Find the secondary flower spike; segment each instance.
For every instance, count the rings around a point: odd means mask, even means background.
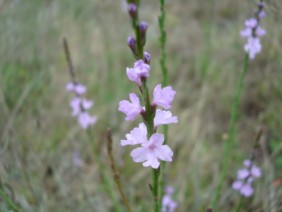
[[[133,161],[138,163],[143,162],[143,166],[145,167],[149,167],[149,166],[155,169],[157,169],[160,165],[160,160],[169,162],[172,161],[173,152],[172,151],[168,145],[163,145],[164,140],[164,136],[162,134],[154,133],[150,138],[150,140],[142,143],[142,146],[135,149],[130,154],[133,160]]]
[[[249,197],[253,194],[254,190],[252,186],[252,184],[255,178],[259,178],[261,176],[261,172],[260,168],[254,165],[251,160],[245,160],[244,163],[244,168],[240,169],[237,173],[237,177],[236,181],[233,182],[232,187],[235,190],[239,191],[242,196]]]
[[[162,212],[174,212],[178,205],[177,202],[172,199],[172,195],[174,191],[174,190],[171,186],[167,186],[165,190],[165,195],[163,196],[162,203]]]
[[[88,111],[93,105],[93,101],[83,98],[82,96],[86,91],[87,90],[85,86],[81,84],[72,82],[71,82],[66,85],[66,90],[70,92],[73,92],[75,95],[71,101],[69,103],[72,110],[72,116],[77,117],[78,122],[83,129],[87,129],[90,126],[95,124],[97,120],[96,116],[91,116],[88,112]]]
[[[247,38],[247,42],[244,47],[245,52],[249,53],[249,58],[253,60],[257,54],[261,52],[262,47],[260,41],[260,37],[264,36],[266,33],[264,29],[260,26],[260,22],[263,17],[265,17],[264,7],[264,3],[260,2],[259,4],[258,2],[258,9],[255,14],[255,18],[251,18],[245,21],[245,29],[240,32],[241,36],[245,38]]]
[[[125,120],[129,121],[130,120],[134,120],[143,110],[143,108],[141,107],[139,99],[137,95],[133,93],[129,94],[129,95],[131,102],[124,100],[120,101],[118,110],[121,112],[123,112],[126,116]]]
[[[171,86],[166,86],[168,87],[161,88],[161,84],[159,84],[154,88],[153,95],[153,105],[157,105],[163,107],[165,109],[170,109],[171,107],[172,102],[176,93],[172,88]]]

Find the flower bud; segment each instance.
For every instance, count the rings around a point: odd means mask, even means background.
[[[137,15],[137,8],[136,4],[132,3],[131,2],[128,6],[128,10],[129,14],[132,18],[135,18]]]
[[[151,58],[151,56],[148,52],[144,52],[144,62],[148,64],[150,64]]]
[[[139,28],[140,37],[142,46],[144,46],[146,42],[146,32],[148,28],[148,24],[146,22],[142,21],[143,22],[140,22],[138,26]]]
[[[134,55],[136,55],[136,41],[134,37],[133,36],[129,36],[127,40],[128,45]]]

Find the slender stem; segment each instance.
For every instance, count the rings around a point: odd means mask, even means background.
[[[16,212],[20,210],[18,208],[13,201],[4,193],[4,190],[3,192],[1,188],[0,190],[0,196],[3,200],[4,198],[4,201],[8,204],[10,208]]]
[[[224,159],[223,166],[220,177],[220,180],[215,193],[212,203],[212,208],[215,210],[220,196],[221,195],[221,191],[224,179],[226,178],[228,168],[230,159],[231,157],[231,151],[234,144],[235,134],[235,127],[238,116],[238,107],[240,100],[244,79],[247,72],[249,68],[249,56],[247,53],[245,56],[243,69],[242,70],[238,81],[235,95],[233,101],[231,113],[231,118],[229,122],[228,135],[228,139],[225,143],[224,148]]]
[[[244,196],[240,195],[239,201],[235,209],[234,207],[234,210],[231,211],[235,212],[240,212],[242,205],[243,197]]]
[[[94,140],[92,131],[90,130],[92,129],[87,129],[87,134],[90,142],[91,142],[93,150],[95,160],[97,161],[99,169],[99,172],[100,170],[103,181],[104,189],[106,190],[110,197],[113,202],[113,203],[115,210],[116,211],[120,212],[121,210],[119,206],[118,200],[116,198],[114,193],[113,192],[114,190],[112,184],[111,186],[111,181],[108,176],[104,169],[104,165],[102,163],[97,146]]]
[[[113,155],[112,146],[112,140],[111,131],[109,128],[107,131],[107,136],[106,134],[107,140],[107,150],[110,160],[110,164],[114,179],[118,188],[118,190],[121,196],[121,198],[124,204],[127,209],[128,212],[131,212],[132,210],[130,206],[127,198],[123,190],[122,183],[121,185],[120,177],[115,164]]]
[[[69,49],[68,42],[66,38],[63,38],[63,44],[65,53],[66,59],[68,65],[68,69],[71,77],[74,82],[75,80],[76,79],[74,70],[72,61],[71,56]]]
[[[154,116],[155,116],[154,111],[151,110],[151,106],[150,99],[147,86],[146,84],[146,80],[142,80],[142,94],[145,104],[146,115],[146,119],[145,123],[147,128],[148,134],[148,140],[154,132],[154,122],[153,124]],[[152,179],[153,185],[152,190],[154,201],[154,210],[155,212],[159,212],[159,177],[160,169],[152,169]]]
[[[165,23],[165,18],[166,16],[164,6],[165,0],[160,0],[160,10],[161,12],[159,18],[159,23],[160,37],[159,39],[161,47],[161,53],[160,64],[162,72],[163,78],[163,86],[167,86],[168,82],[167,70],[166,63],[166,40]]]
[[[161,52],[160,65],[162,73],[163,78],[162,82],[163,86],[167,86],[168,84],[168,77],[166,63],[166,38],[165,23],[165,19],[166,15],[164,6],[165,2],[165,0],[159,0],[160,4],[160,10],[159,23],[160,37],[159,39],[161,47]],[[160,181],[160,204],[162,200],[162,199],[164,195],[164,189],[166,182],[167,171],[167,167],[165,162],[162,162],[161,165],[162,169],[162,173]],[[168,125],[164,125],[163,127],[163,131],[165,140],[164,139],[164,144],[167,144],[168,140]]]

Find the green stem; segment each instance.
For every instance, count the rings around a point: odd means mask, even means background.
[[[165,0],[159,0],[160,4],[160,10],[159,23],[160,37],[159,39],[161,47],[161,52],[160,65],[162,73],[163,78],[162,82],[163,86],[167,86],[168,84],[168,79],[166,63],[166,40],[165,23],[165,19],[166,15],[164,6],[165,2]],[[162,173],[160,183],[160,205],[164,194],[164,189],[166,182],[167,169],[166,164],[167,163],[163,162],[161,164],[162,169]],[[164,144],[167,144],[168,140],[168,125],[164,125],[163,128],[164,135],[165,141],[164,139]]]
[[[218,185],[211,205],[213,209],[216,209],[218,200],[219,200],[224,179],[226,178],[229,162],[231,158],[231,151],[234,144],[235,134],[235,127],[238,116],[238,108],[240,100],[241,92],[242,92],[243,84],[245,76],[248,71],[249,67],[249,56],[247,53],[245,56],[243,69],[242,70],[238,81],[235,95],[233,101],[231,113],[231,118],[229,123],[228,134],[228,139],[224,144],[224,159],[222,171],[220,176],[220,180]]]
[[[244,196],[240,195],[240,198],[238,203],[235,209],[231,211],[236,212],[240,212],[242,205],[243,197]]]
[[[7,203],[10,208],[16,212],[20,210],[18,208],[14,203],[4,192],[4,190],[3,192],[1,188],[0,191],[0,197]]]
[[[166,40],[165,23],[165,13],[164,6],[165,0],[160,0],[160,10],[161,12],[159,17],[159,21],[160,37],[159,39],[161,47],[161,53],[160,64],[162,72],[163,78],[163,86],[167,86],[168,82],[167,70],[166,65]]]
[[[119,203],[113,191],[114,191],[113,186],[109,177],[105,171],[104,169],[104,165],[102,163],[97,146],[94,140],[93,134],[91,130],[92,129],[87,129],[87,134],[90,142],[91,142],[94,154],[94,157],[96,161],[98,164],[99,170],[101,173],[104,189],[106,190],[110,197],[113,203],[115,210],[116,211],[120,212],[122,211],[119,206]]]
[[[147,85],[146,84],[146,80],[142,80],[142,95],[144,100],[146,113],[145,123],[147,128],[148,134],[148,140],[154,132],[154,124],[153,122],[155,114],[154,113],[151,108],[150,97],[148,91]],[[154,210],[155,212],[159,212],[159,175],[160,169],[152,169],[152,179],[153,185],[152,190],[154,201]]]

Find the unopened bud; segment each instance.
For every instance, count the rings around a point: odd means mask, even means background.
[[[148,52],[144,52],[144,62],[148,64],[150,64],[151,58],[151,56]]]
[[[144,21],[140,22],[139,25],[140,33],[141,33],[145,34],[147,30],[148,26],[148,24]]]
[[[127,40],[128,46],[129,46],[131,50],[134,55],[136,54],[136,41],[134,37],[133,36],[129,36]]]
[[[146,32],[148,28],[148,24],[146,22],[142,21],[143,22],[140,22],[138,26],[139,28],[140,37],[141,41],[141,45],[144,46],[146,42]]]
[[[137,8],[136,4],[132,3],[131,2],[128,6],[128,11],[131,17],[134,18],[137,16]]]

